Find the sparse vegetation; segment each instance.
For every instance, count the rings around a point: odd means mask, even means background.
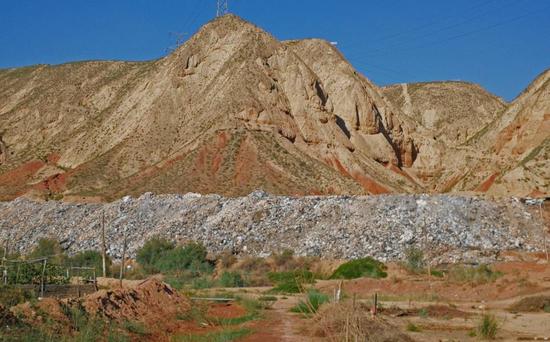
[[[305,314],[306,315],[313,314],[317,312],[322,304],[329,302],[329,297],[326,295],[314,289],[308,291],[306,295],[306,299],[301,301],[295,306],[291,310],[292,312]]]
[[[425,267],[424,254],[422,250],[418,248],[412,247],[407,249],[405,255],[406,253],[406,260],[405,267],[409,272],[417,274],[422,273]]]
[[[372,258],[368,257],[366,258],[353,260],[345,263],[338,267],[336,271],[331,275],[330,279],[353,279],[362,277],[379,278],[383,278],[387,277],[386,266],[382,263]]]
[[[481,317],[481,321],[478,325],[477,333],[478,331],[479,336],[485,339],[494,339],[496,338],[499,326],[498,322],[495,316],[491,314],[485,314]]]
[[[36,294],[32,291],[14,287],[9,285],[5,286],[0,284],[0,304],[7,308],[31,300],[36,299]]]
[[[312,272],[305,270],[296,270],[298,271],[276,272],[270,272],[268,275],[269,280],[276,284],[272,290],[273,293],[298,293],[303,292],[304,288],[304,284],[309,284],[314,282],[314,277]]]
[[[418,326],[411,322],[409,322],[406,327],[406,330],[410,332],[419,332],[422,330]]]
[[[450,281],[459,282],[465,282],[479,284],[493,282],[503,275],[500,271],[494,271],[490,266],[486,265],[482,265],[475,267],[457,265],[452,267],[449,271],[448,275]]]

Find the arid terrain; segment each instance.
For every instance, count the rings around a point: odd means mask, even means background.
[[[507,103],[474,84],[450,82],[398,85],[381,89],[356,71],[335,47],[323,40],[279,41],[261,29],[231,14],[210,22],[167,57],[148,62],[82,62],[53,66],[43,65],[0,70],[0,200],[10,200],[22,195],[42,199],[62,199],[68,201],[111,201],[129,194],[136,196],[148,191],[156,193],[214,193],[231,196],[247,194],[259,188],[271,193],[285,195],[468,192],[498,196],[543,196],[549,194],[548,140],[550,116],[550,71],[544,72],[513,102]]]
[[[165,57],[147,62],[94,61],[0,69],[0,341],[387,341],[550,340],[550,68],[542,73],[510,103],[471,82],[433,81],[379,87],[355,69],[333,43],[318,39],[279,41],[264,30],[231,14],[214,19]]]

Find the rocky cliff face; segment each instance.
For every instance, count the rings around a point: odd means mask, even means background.
[[[401,260],[409,247],[423,248],[433,262],[485,262],[495,260],[505,250],[528,251],[543,250],[542,224],[538,215],[538,207],[531,208],[515,200],[492,202],[473,197],[410,195],[277,197],[258,191],[245,197],[227,198],[216,195],[203,196],[198,194],[156,196],[149,193],[137,198],[127,198],[108,204],[69,204],[58,202],[39,203],[20,198],[12,202],[0,202],[0,244],[7,242],[11,248],[22,252],[29,251],[41,237],[58,238],[69,252],[100,248],[101,224],[103,212],[106,218],[106,232],[110,256],[120,258],[124,236],[128,236],[130,256],[151,236],[160,235],[177,242],[200,241],[213,253],[229,251],[239,255],[252,255],[263,256],[288,248],[300,255],[309,255],[330,258],[351,258],[371,256],[384,260]]]
[[[433,137],[438,140],[442,140],[446,144],[452,146],[464,143],[483,127],[488,124],[500,113],[504,111],[507,105],[503,100],[486,91],[478,85],[465,82],[449,82],[433,82],[401,84],[384,87],[382,89],[384,96],[404,113],[426,128],[432,131]]]
[[[462,176],[455,189],[472,189],[485,192],[495,196],[549,196],[550,190],[550,69],[539,76],[519,97],[514,100],[506,110],[498,115],[465,144],[466,148],[477,153],[467,152],[471,155],[483,155],[476,161],[471,163],[467,173]]]

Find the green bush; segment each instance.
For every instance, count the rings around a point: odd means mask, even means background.
[[[424,255],[423,251],[414,247],[408,248],[405,253],[406,261],[405,267],[409,272],[418,274],[423,272],[425,265]]]
[[[305,270],[295,270],[297,271],[279,272],[272,272],[268,273],[268,277],[271,282],[275,284],[274,289],[273,287],[272,292],[279,293],[298,293],[303,292],[303,284],[308,284],[314,282],[314,276],[312,272]]]
[[[312,314],[316,313],[321,305],[329,301],[329,296],[325,295],[314,289],[307,292],[306,301],[301,301],[295,306],[291,310],[292,312],[306,314]]]
[[[212,280],[209,276],[200,276],[202,277],[193,278],[192,281],[192,288],[195,289],[206,289],[211,288],[214,286],[214,282]]]
[[[144,246],[137,251],[136,259],[139,264],[143,267],[146,272],[151,273],[157,273],[161,270],[156,269],[156,265],[166,252],[173,250],[175,248],[175,244],[163,238],[157,237],[153,237],[144,244]]]
[[[47,238],[43,238],[38,241],[37,246],[33,250],[28,256],[28,259],[37,259],[45,257],[48,257],[50,263],[61,265],[66,263],[67,257],[63,249],[58,241],[54,239]]]
[[[185,246],[179,246],[173,249],[166,251],[160,255],[154,266],[157,270],[163,273],[168,273],[176,271],[181,271],[185,270],[193,272],[197,274],[207,272],[211,272],[213,268],[211,264],[206,260],[207,252],[205,247],[196,243],[191,243]]]
[[[247,286],[246,282],[243,278],[239,272],[230,272],[224,271],[226,272],[223,272],[219,280],[220,286],[230,288],[241,287],[243,287]]]
[[[386,267],[383,263],[376,260],[370,257],[365,258],[353,260],[345,263],[338,267],[336,271],[331,275],[330,279],[354,279],[363,277],[378,278],[383,278],[387,277]]]
[[[123,323],[123,328],[129,332],[133,334],[140,335],[147,335],[148,333],[147,329],[144,325],[143,323],[135,321],[128,321],[128,320]]]
[[[32,299],[36,298],[34,291],[26,290],[10,286],[5,286],[1,285],[0,288],[0,305],[1,305],[7,308],[23,303]]]
[[[422,330],[418,326],[411,322],[409,322],[406,327],[406,330],[410,332],[419,332]]]
[[[449,270],[449,280],[457,282],[469,282],[479,284],[493,282],[504,274],[500,273],[502,272],[492,270],[490,266],[486,265],[481,265],[477,267],[461,266],[455,266]]]
[[[484,314],[482,317],[480,322],[478,326],[478,332],[481,337],[485,339],[495,339],[497,334],[499,325],[494,315],[488,314]]]
[[[102,256],[100,252],[91,250],[87,250],[89,251],[84,251],[80,252],[69,258],[68,262],[71,266],[78,267],[88,267],[95,268],[96,275],[102,275]],[[106,255],[106,269],[109,270],[112,265],[112,260]]]

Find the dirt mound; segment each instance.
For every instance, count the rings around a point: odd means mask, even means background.
[[[550,296],[534,296],[532,297],[527,297],[520,300],[512,305],[509,309],[509,311],[516,312],[550,312]]]
[[[150,323],[160,321],[165,321],[189,310],[191,305],[188,299],[182,296],[175,291],[168,285],[155,279],[148,279],[133,288],[127,288],[112,290],[103,290],[85,297],[82,304],[87,313],[91,315],[99,315],[107,318],[111,320],[122,321],[140,321]]]

